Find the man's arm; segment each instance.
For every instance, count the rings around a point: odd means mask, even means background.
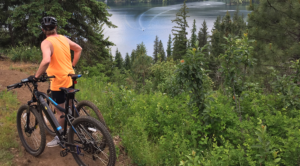
[[[75,67],[80,58],[82,50],[82,48],[76,43],[72,41],[66,37],[69,43],[70,47],[70,49],[74,51],[74,58],[72,64],[73,67]]]
[[[43,73],[45,73],[51,61],[51,57],[52,53],[51,49],[52,43],[46,40],[44,40],[41,44],[41,48],[43,56],[42,62],[41,62],[38,70],[35,75],[36,78],[40,77]]]

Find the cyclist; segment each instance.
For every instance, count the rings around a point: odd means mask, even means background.
[[[68,88],[72,86],[72,79],[67,74],[75,74],[73,69],[76,65],[80,57],[82,49],[79,45],[64,36],[57,34],[57,20],[53,17],[43,17],[42,24],[42,30],[44,34],[48,37],[41,43],[41,47],[43,58],[37,71],[35,75],[27,78],[31,81],[34,81],[44,73],[47,72],[47,76],[55,76],[55,78],[51,79],[51,83],[50,88],[53,100],[60,106],[64,108],[65,96],[64,92],[59,89],[61,87]],[[58,121],[61,127],[64,128],[64,118],[60,117],[64,114],[55,108],[58,115]],[[47,147],[53,147],[58,146],[59,139],[56,135],[55,138],[51,142],[47,143]],[[74,51],[74,58],[72,63],[71,58],[70,49]]]

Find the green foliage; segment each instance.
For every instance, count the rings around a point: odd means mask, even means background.
[[[227,88],[229,93],[233,98],[235,100],[237,112],[241,113],[239,98],[240,95],[244,89],[244,83],[246,80],[246,76],[249,72],[249,67],[253,67],[255,63],[255,59],[252,58],[253,54],[252,53],[253,47],[250,46],[250,43],[254,41],[248,40],[247,34],[245,34],[243,38],[239,39],[230,35],[229,36],[228,38],[224,37],[227,43],[224,47],[225,53],[220,55],[221,66],[220,71],[222,74],[224,78],[224,83]],[[241,119],[241,114],[240,116],[240,121]]]
[[[93,66],[83,67],[82,69],[82,73],[80,74],[84,74],[82,75],[88,77],[92,77],[96,76],[100,78],[104,81],[107,81],[109,79],[104,73],[105,69],[104,65],[100,64],[95,65],[97,66]]]
[[[169,88],[170,86],[168,80],[174,77],[175,75],[174,73],[177,68],[176,63],[171,59],[172,60],[159,62],[150,67],[152,77],[150,79],[153,85],[152,89],[154,90],[158,90],[161,92],[166,92]]]
[[[109,57],[109,52],[106,47],[114,45],[106,38],[104,38],[103,31],[103,26],[105,25],[109,27],[117,27],[111,23],[108,18],[110,15],[107,10],[108,8],[105,3],[94,0],[85,1],[85,0],[76,1],[72,0],[64,1],[54,1],[50,0],[36,1],[7,1],[1,2],[1,7],[3,14],[0,21],[1,30],[2,32],[2,24],[5,28],[9,28],[5,31],[6,37],[2,40],[8,45],[32,45],[38,47],[40,46],[41,41],[45,39],[45,36],[42,32],[40,27],[41,21],[44,16],[54,16],[58,21],[58,33],[68,36],[72,40],[79,44],[85,51],[82,53],[84,61],[79,62],[91,66],[97,63],[104,63]]]
[[[28,62],[38,63],[41,62],[42,58],[41,50],[38,48],[34,46],[30,46],[22,45],[21,46],[11,47],[11,48],[7,50],[7,55],[12,61],[17,62],[17,61]]]
[[[262,125],[258,127],[257,126],[257,131],[254,133],[257,135],[258,139],[258,144],[252,146],[252,148],[256,148],[260,150],[256,156],[257,157],[259,157],[259,162],[260,164],[266,162],[267,162],[267,160],[271,158],[271,159],[274,158],[274,160],[271,164],[270,161],[268,164],[276,165],[281,159],[282,158],[277,158],[277,155],[278,151],[277,151],[271,147],[270,143],[267,139],[268,136],[266,132],[267,128],[267,126],[261,124],[262,122],[260,119],[259,125]]]
[[[173,49],[173,53],[172,55],[174,60],[180,59],[186,54],[187,50],[187,40],[188,42],[186,35],[187,35],[186,28],[190,27],[188,26],[187,17],[190,17],[186,14],[188,13],[188,9],[186,5],[186,0],[184,2],[184,3],[181,8],[176,15],[176,17],[173,21],[172,19],[172,24],[174,21],[177,25],[173,27],[172,32],[175,37],[174,39],[173,37],[174,45]]]
[[[198,43],[197,41],[195,45],[196,48],[193,48],[189,49],[187,55],[179,62],[181,63],[176,71],[176,78],[177,84],[179,84],[181,89],[183,89],[190,93],[190,97],[191,99],[190,104],[194,104],[198,107],[200,112],[199,113],[204,109],[204,105],[205,95],[211,88],[210,78],[208,77],[207,72],[204,67],[205,67],[205,55],[202,51],[206,48],[204,47],[200,48],[199,50]]]
[[[15,138],[17,137],[16,126],[16,115],[18,103],[17,99],[15,95],[9,92],[3,91],[1,91],[0,94],[0,146],[1,150],[0,155],[0,165],[11,165],[14,157],[14,154],[11,152],[12,148],[17,148],[19,147],[18,143]]]
[[[167,58],[171,57],[172,55],[172,42],[171,35],[170,33],[167,45]]]
[[[116,67],[121,70],[123,69],[124,60],[123,59],[121,54],[118,50],[117,48],[115,58],[115,67]]]
[[[246,24],[242,16],[239,16],[239,10],[236,10],[236,11],[232,20],[228,11],[225,16],[221,18],[220,16],[217,18],[212,29],[211,44],[210,51],[209,49],[210,55],[208,59],[208,67],[210,71],[211,71],[210,76],[214,81],[217,86],[221,84],[222,80],[220,80],[219,76],[217,71],[220,66],[220,61],[218,58],[220,54],[224,54],[225,51],[223,47],[223,44],[227,44],[227,42],[224,38],[224,37],[228,37],[230,35],[237,36],[242,39],[243,33],[246,29]],[[203,22],[203,30],[201,31],[205,31],[205,25]],[[205,34],[204,32],[201,33]],[[200,33],[199,36],[201,36]],[[200,44],[202,43],[201,41]]]
[[[159,56],[158,58],[159,50],[159,40],[157,35],[154,42],[154,46],[153,59],[155,64],[157,61],[159,61]]]
[[[257,5],[253,3],[249,8],[253,11],[248,14],[248,18],[249,36],[257,41],[254,48],[255,58],[258,59],[258,63],[257,72],[264,73],[264,75],[268,75],[266,67],[273,66],[277,69],[281,69],[286,66],[287,61],[299,59],[300,55],[300,49],[299,45],[300,33],[299,24],[300,4],[298,1],[280,0],[262,0]],[[285,73],[285,70],[282,70],[282,73]]]
[[[199,115],[199,107],[189,104],[193,96],[190,91],[184,91],[174,96],[157,91],[150,91],[138,94],[125,82],[118,85],[104,82],[99,78],[82,78],[77,86],[81,89],[77,96],[79,100],[89,100],[95,103],[101,111],[113,134],[119,134],[122,139],[122,143],[134,163],[138,165],[177,165],[181,164],[200,165],[249,165],[254,166],[259,164],[268,165],[298,165],[300,152],[300,130],[300,113],[296,105],[287,106],[290,100],[288,93],[281,93],[276,89],[280,90],[282,86],[287,88],[296,85],[293,81],[288,81],[284,84],[278,84],[274,90],[274,94],[263,94],[261,89],[255,83],[244,83],[244,89],[239,96],[239,104],[242,114],[236,111],[235,101],[231,95],[227,95],[220,91],[213,91],[205,92],[204,109]],[[158,62],[150,68],[154,77],[161,80],[151,79],[152,86],[158,83],[157,87],[164,87],[173,86],[173,88],[180,87],[174,79],[178,76],[171,71],[184,69],[188,66],[198,64],[203,56],[199,50],[190,50],[190,54],[185,57],[184,62],[175,66],[173,61]],[[237,49],[246,48],[242,40],[235,40]],[[193,149],[197,155],[188,155]],[[289,93],[298,94],[297,89]],[[193,58],[199,55],[199,61]],[[261,128],[262,124],[269,129]],[[174,84],[168,84],[171,79]]]
[[[128,53],[126,53],[125,62],[124,63],[124,67],[126,70],[130,70],[131,68],[131,63],[130,58]]]
[[[166,59],[166,57],[163,45],[161,40],[159,41],[158,50],[159,55],[158,58],[159,56],[159,61],[165,61]]]
[[[131,61],[132,65],[131,67],[132,73],[133,82],[135,82],[135,85],[136,89],[140,89],[142,86],[146,84],[146,80],[148,77],[150,73],[150,67],[153,61],[151,57],[147,55],[146,47],[145,46],[143,42],[140,44],[138,44],[136,50],[133,51],[133,61]]]
[[[196,23],[195,18],[193,22],[193,27],[191,31],[192,35],[191,33],[190,45],[192,48],[195,44],[197,39],[196,31],[197,31],[196,27]],[[206,39],[207,41],[207,38]]]
[[[198,38],[199,46],[200,48],[204,47],[207,43],[208,35],[208,30],[207,32],[208,28],[206,24],[206,21],[204,20],[202,24],[202,29],[201,27],[198,33]]]

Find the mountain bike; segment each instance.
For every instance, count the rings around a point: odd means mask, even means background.
[[[79,166],[94,165],[102,165],[111,166],[115,165],[116,156],[114,144],[111,135],[103,124],[94,118],[89,116],[81,116],[77,118],[73,117],[68,110],[69,108],[69,102],[66,102],[65,108],[60,107],[59,105],[44,93],[38,91],[38,82],[44,82],[48,79],[53,77],[48,77],[44,76],[36,81],[29,81],[28,79],[24,79],[19,83],[14,84],[6,87],[9,90],[22,87],[24,85],[28,87],[32,94],[32,99],[27,104],[20,107],[17,114],[17,128],[20,139],[27,152],[34,156],[39,156],[44,151],[46,142],[45,129],[39,111],[43,111],[60,141],[58,144],[63,148],[60,152],[61,157],[65,157],[69,153],[71,153]],[[64,130],[59,124],[52,111],[46,101],[50,102],[61,112],[65,113],[63,117],[59,117],[65,119]],[[78,89],[68,88],[59,88],[67,95],[67,101],[69,100],[69,96],[79,91]],[[66,138],[67,125],[70,129]]]
[[[76,118],[76,117],[85,115],[87,116],[91,116],[95,118],[100,121],[103,125],[107,127],[103,117],[96,105],[89,101],[85,100],[78,102],[75,97],[75,94],[69,98],[72,100],[70,104],[72,105],[71,110],[72,116]],[[46,129],[46,130],[50,135],[55,136],[56,134],[44,113],[41,111],[40,111],[42,118],[42,120]],[[72,88],[75,88],[75,84],[77,84],[77,79],[82,77],[80,76],[82,75],[69,74],[69,75],[72,79]],[[56,113],[54,108],[56,107],[49,101],[47,101],[47,103],[55,115]],[[48,97],[52,97],[50,87],[50,82],[49,85],[47,92]],[[44,76],[46,75],[45,73]]]

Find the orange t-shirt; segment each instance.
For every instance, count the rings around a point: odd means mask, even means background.
[[[51,61],[46,72],[48,76],[55,76],[55,78],[52,78],[51,81],[50,89],[53,91],[60,91],[60,87],[68,88],[72,85],[72,81],[71,77],[68,76],[68,74],[75,74],[75,73],[72,67],[71,57],[70,50],[70,46],[68,41],[65,36],[60,35],[56,35],[58,36],[51,36],[46,38],[45,40],[49,41],[52,43],[53,47],[53,52],[51,57]]]

